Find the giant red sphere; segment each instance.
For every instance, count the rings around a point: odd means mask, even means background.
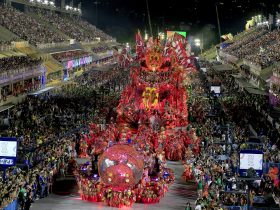
[[[132,147],[134,146],[126,145],[114,145],[111,147],[107,148],[100,158],[98,162],[98,167],[100,176],[103,182],[106,185],[116,190],[124,190],[134,186],[138,183],[142,176],[144,167],[144,160],[142,156]]]

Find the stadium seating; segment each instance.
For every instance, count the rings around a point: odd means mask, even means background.
[[[101,41],[109,40],[113,38],[111,37],[87,22],[82,20],[78,18],[71,17],[67,17],[47,11],[43,10],[36,10],[37,13],[40,18],[56,28],[71,38],[74,39],[79,42],[87,42],[95,40],[99,37]]]
[[[31,67],[37,65],[38,65],[42,62],[41,61],[40,59],[33,59],[27,56],[11,56],[13,57],[9,57],[1,58],[0,61],[0,73],[4,72],[5,71],[11,70],[20,69],[27,67]]]
[[[33,18],[24,13],[20,12],[13,8],[12,7],[0,6],[0,24],[21,38],[21,39],[29,41],[31,44],[35,45],[38,43],[45,43],[60,42],[64,41],[64,38],[52,31],[48,28],[44,26],[39,23]]]
[[[59,61],[68,60],[74,60],[72,59],[83,57],[88,55],[90,54],[84,51],[78,50],[74,51],[70,51],[58,53],[52,54],[52,55],[55,59]]]
[[[279,51],[280,43],[280,30],[276,29],[268,32],[268,29],[262,28],[261,29],[255,30],[245,36],[244,36],[223,50],[225,52],[229,54],[237,57],[240,59],[245,59],[260,66],[261,68],[265,68],[271,65],[280,60],[280,49]]]
[[[112,37],[108,35],[101,30],[92,25],[86,21],[76,17],[68,17],[48,11],[40,9],[33,9],[32,14],[26,14],[19,11],[11,7],[0,5],[0,26],[6,28],[17,36],[21,39],[28,41],[33,45],[51,43],[58,43],[66,41],[67,37],[74,39],[78,42],[103,41],[112,40]]]

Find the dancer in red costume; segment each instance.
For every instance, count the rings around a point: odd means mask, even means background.
[[[185,165],[185,169],[183,175],[182,174],[182,178],[184,181],[188,181],[194,179],[193,173],[191,165],[187,164],[189,165]]]

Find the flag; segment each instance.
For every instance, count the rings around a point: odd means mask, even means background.
[[[171,40],[169,37],[166,41],[163,52],[163,55],[166,59],[166,57],[170,57],[170,56],[172,52],[171,44]]]
[[[147,49],[149,49],[153,47],[153,39],[154,38],[150,37],[147,43]]]
[[[179,36],[174,36],[173,39],[172,46],[176,56],[176,61],[177,59],[178,64],[184,66],[186,68],[188,67],[190,63],[187,54],[184,41],[185,39],[184,37],[178,34]],[[178,33],[174,34],[176,35]],[[175,37],[175,40],[174,38]]]
[[[127,48],[123,48],[121,53],[119,57],[118,66],[122,68],[124,68],[128,67],[128,66],[132,60],[127,50],[125,49]]]
[[[137,59],[140,59],[144,57],[145,45],[145,44],[142,38],[140,31],[138,29],[138,33],[136,35],[136,49]]]

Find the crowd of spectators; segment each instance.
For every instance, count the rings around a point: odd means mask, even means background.
[[[93,69],[80,76],[75,78],[75,81],[80,84],[83,84],[87,86],[96,87],[102,85],[103,89],[109,90],[111,89],[115,91],[117,89],[119,90],[123,88],[129,81],[129,72],[126,70],[116,67],[112,66],[110,67],[110,71],[100,71]]]
[[[30,71],[33,75],[33,73],[38,72],[43,68],[41,64],[42,64],[42,60],[40,59],[34,59],[30,57],[26,56],[14,56],[10,57],[5,57],[0,59],[0,80],[3,82],[8,81],[6,80],[14,79],[15,76],[25,75],[27,72],[30,76]],[[2,87],[1,95],[0,100],[6,100],[9,95],[11,95],[18,96],[19,94],[28,92],[33,91],[39,88],[41,84],[38,79],[34,79],[34,82],[32,82],[32,78],[28,80],[24,80],[26,81],[23,83],[17,83],[13,85],[13,88],[10,88],[9,85]]]
[[[47,151],[39,164],[29,169],[16,167],[9,168],[6,173],[6,179],[4,182],[1,177],[0,184],[1,188],[0,197],[0,209],[1,209],[9,204],[14,200],[18,199],[20,209],[29,209],[32,203],[36,200],[44,197],[51,193],[53,188],[53,180],[55,176],[60,175],[65,175],[61,173],[63,169],[67,167],[67,163],[72,156],[71,144],[75,143],[76,136],[72,136],[70,137],[65,137],[56,141],[51,145],[45,148]]]
[[[11,70],[16,70],[26,68],[31,68],[35,66],[37,66],[42,63],[42,60],[40,59],[34,59],[28,56],[13,56],[9,57],[5,57],[0,59],[0,73],[5,72]]]
[[[69,51],[63,52],[52,54],[53,57],[57,60],[61,62],[64,61],[72,60],[74,59],[83,57],[91,55],[90,54],[90,53],[80,50],[76,50],[74,51]]]
[[[31,44],[35,45],[38,43],[49,43],[56,42],[54,43],[65,41],[63,40],[65,39],[55,32],[38,22],[33,18],[30,16],[15,9],[11,7],[0,5],[0,24],[21,38],[21,39],[29,41]]]
[[[21,12],[11,7],[0,5],[0,24],[15,34],[21,39],[29,41],[33,45],[44,43],[57,43],[61,42],[66,41],[65,37],[50,28],[39,22],[36,19],[29,15]],[[43,22],[45,21],[71,38],[72,38],[79,42],[82,41],[95,41],[99,40],[101,41],[112,40],[112,37],[105,33],[101,30],[92,25],[88,22],[79,18],[73,17],[66,17],[55,13],[51,11],[42,10],[37,9],[33,9],[33,12],[36,12]]]
[[[39,198],[45,197],[52,192],[53,182],[56,176],[65,176],[68,168],[68,162],[75,158],[79,150],[79,142],[83,131],[91,122],[100,123],[106,123],[106,118],[110,119],[111,111],[117,104],[118,93],[102,99],[97,97],[96,94],[89,95],[94,97],[90,97],[84,89],[85,88],[92,92],[99,92],[98,85],[90,89],[92,83],[68,87],[70,86],[66,85],[51,94],[47,94],[34,98],[30,97],[24,102],[15,106],[10,112],[2,126],[2,131],[1,136],[13,136],[17,137],[19,144],[17,163],[21,165],[7,169],[7,179],[3,181],[1,173],[0,184],[1,189],[0,196],[0,210],[17,198],[22,209],[29,209],[32,202]],[[95,76],[99,77],[98,83],[109,78],[101,76],[104,73],[100,72]],[[110,80],[118,79],[118,75],[114,73]],[[106,73],[110,75],[110,70]]]
[[[268,45],[276,39],[277,37],[278,30],[274,30],[276,31],[270,31],[252,40],[248,43],[243,45],[238,49],[234,51],[230,52],[234,55],[238,56],[239,58],[243,58],[247,56],[248,55],[250,55],[260,51],[260,47],[264,47]]]
[[[1,91],[2,98],[0,99],[6,101],[8,97],[11,96],[15,96],[17,97],[23,94],[26,94],[37,90],[41,88],[41,82],[40,78],[36,77],[35,79],[34,77],[32,82],[32,78],[26,80],[22,83],[20,82],[13,84],[13,88],[12,88],[8,85],[2,88],[2,93]]]
[[[225,97],[219,98],[210,96],[208,99],[203,100],[204,106],[211,112],[212,108],[221,110],[216,112],[218,117],[205,117],[201,120],[198,116],[192,115],[192,126],[200,130],[202,142],[202,149],[199,156],[193,156],[187,160],[188,171],[190,167],[197,184],[198,197],[196,204],[196,209],[206,209],[223,208],[223,206],[243,206],[247,205],[247,194],[246,183],[239,180],[240,175],[238,170],[239,164],[239,151],[242,149],[256,149],[264,151],[264,162],[270,165],[270,169],[264,168],[264,173],[260,180],[253,181],[249,183],[249,201],[250,205],[254,205],[257,200],[261,200],[262,205],[269,206],[275,206],[275,201],[280,194],[279,181],[279,169],[276,167],[280,160],[279,149],[279,133],[268,122],[266,117],[261,114],[261,110],[266,108],[267,100],[264,96],[251,95],[236,89],[236,84],[227,81],[231,79],[231,77],[207,75],[205,80],[196,85],[198,88],[193,88],[194,94],[201,94],[201,87],[204,87],[206,92],[209,92],[209,85],[218,81],[222,84],[229,94]],[[259,144],[250,144],[251,140],[250,135],[252,135],[249,124],[255,129],[259,140]],[[191,109],[196,109],[199,103],[197,105],[193,105]],[[215,105],[220,103],[220,107]],[[251,175],[255,175],[254,170]],[[224,112],[223,115],[218,113]]]
[[[80,128],[81,123],[86,123],[89,118],[86,118],[87,111],[85,106],[81,99],[67,99],[56,96],[57,97],[37,98],[29,98],[24,102],[14,107],[7,118],[6,123],[2,125],[3,132],[0,134],[3,136],[13,136],[17,137],[19,144],[17,163],[25,165],[21,169],[16,167],[9,169],[5,183],[2,179],[0,183],[4,190],[1,191],[0,202],[0,206],[4,207],[18,196],[20,205],[24,207],[29,205],[30,200],[34,201],[37,197],[41,198],[45,196],[50,192],[50,188],[52,184],[53,176],[60,171],[61,167],[67,163],[68,158],[76,156],[70,152],[69,148],[78,137],[75,135],[67,136],[61,135],[74,128]],[[73,116],[73,120],[68,118],[77,111],[77,115]],[[85,113],[78,113],[80,109]],[[77,105],[69,108],[72,104]],[[66,103],[70,106],[65,107]]]
[[[26,56],[14,56],[10,57],[5,57],[0,59],[0,79],[1,81],[5,81],[8,79],[12,79],[15,77],[13,76],[23,75],[27,72],[38,71],[42,69],[41,63],[42,63],[41,59],[34,59],[30,57]],[[33,83],[31,79],[29,80],[25,80],[24,84],[14,84],[13,89],[12,89],[7,85],[3,87],[2,88],[1,94],[0,101],[3,100],[5,101],[9,95],[11,95],[18,96],[19,94],[28,92],[33,91],[39,88],[40,87],[40,83],[39,81],[35,79]]]
[[[96,46],[92,48],[92,51],[97,54],[100,53],[107,52],[105,51],[111,50],[111,47],[107,46]]]
[[[97,27],[84,20],[78,20],[75,18],[71,18],[71,21],[73,21],[80,26],[85,30],[86,30],[93,34],[92,35],[93,37],[97,37],[100,38],[101,41],[111,40],[114,38],[112,37],[101,30],[97,28],[95,28]]]
[[[250,45],[243,46],[251,50],[247,50],[244,57],[248,60],[258,64],[263,68],[267,67],[280,60],[280,53],[278,47],[279,47],[280,39],[280,30],[276,29],[276,30],[270,32],[266,34],[260,38],[252,42],[251,41]],[[259,49],[262,48],[264,49]]]
[[[261,28],[261,29],[253,31],[251,32],[253,33],[247,34],[248,35],[242,37],[241,39],[237,40],[229,46],[228,47],[224,49],[224,51],[230,53],[236,51],[243,46],[249,43],[262,36],[268,32],[268,30],[264,28]]]
[[[95,27],[89,23],[76,17],[68,17],[60,15],[50,11],[42,10],[36,10],[36,11],[40,18],[53,26],[57,29],[61,31],[68,36],[73,39],[74,39],[79,42],[84,41],[88,42],[91,41],[97,40],[98,37],[102,41],[103,41],[111,39],[111,37]]]
[[[271,65],[280,60],[279,44],[280,42],[280,30],[276,29],[271,31],[265,28],[261,28],[253,31],[245,36],[243,36],[239,39],[234,42],[228,47],[224,49],[224,51],[241,59],[246,59],[256,64],[262,66],[260,67],[265,68]]]

